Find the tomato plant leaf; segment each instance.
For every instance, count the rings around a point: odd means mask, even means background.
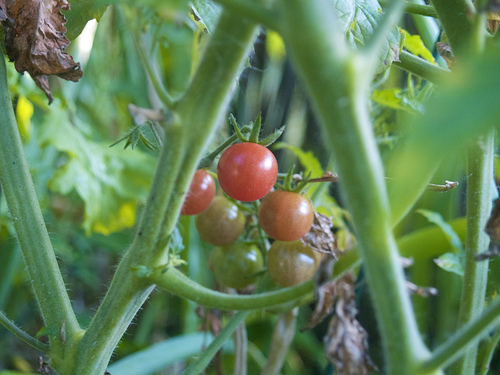
[[[464,277],[464,271],[460,257],[456,254],[448,252],[433,260],[440,268],[448,272],[451,272]]]
[[[100,143],[89,140],[80,133],[76,127],[72,126],[59,101],[56,101],[43,124],[39,129],[39,143],[43,146],[51,145],[66,156],[67,161],[57,169],[49,183],[49,188],[53,191],[68,195],[72,191],[76,191],[85,204],[83,227],[87,233],[96,232],[107,234],[132,226],[135,222],[137,201],[145,199],[152,179],[154,162],[150,156],[138,151],[130,153],[114,148],[109,148],[107,144]]]
[[[138,375],[136,374],[146,375],[153,374],[168,366],[185,360],[197,354],[201,353],[204,347],[213,341],[213,334],[206,332],[198,332],[194,333],[190,333],[171,338],[167,340],[156,343],[141,351],[139,351],[119,360],[107,368],[110,374],[130,375]]]
[[[312,177],[320,177],[323,173],[323,169],[318,159],[314,155],[311,151],[303,151],[298,147],[282,142],[274,144],[273,149],[275,150],[286,149],[292,152],[298,159],[301,164],[304,168],[306,174],[311,173]]]
[[[463,254],[463,246],[459,236],[453,229],[450,224],[446,222],[440,214],[436,212],[424,209],[420,209],[416,212],[422,215],[430,222],[436,225],[441,229],[451,245],[456,251],[459,254]]]
[[[60,11],[64,9],[69,10],[69,3],[65,0],[15,0],[8,5],[7,15],[12,21],[5,29],[6,50],[10,59],[15,62],[16,70],[20,73],[28,71],[37,85],[47,96],[52,103],[53,97],[48,82],[47,75],[56,75],[66,80],[77,81],[83,76],[79,63],[75,63],[72,57],[64,51],[70,42],[65,35],[66,30],[65,26],[66,20]]]
[[[330,0],[336,9],[344,26],[344,30],[348,42],[353,47],[358,47],[363,46],[366,40],[370,37],[381,22],[384,16],[380,5],[377,0],[364,0],[348,1]],[[401,35],[397,26],[394,26],[386,37],[386,42],[378,52],[378,62],[375,68],[375,74],[379,74],[386,70],[394,61],[398,61],[400,48]]]
[[[107,4],[101,4],[100,2],[93,0],[71,0],[71,10],[63,12],[67,20],[66,26],[67,30],[66,35],[69,40],[73,40],[81,34],[88,21],[95,19],[99,21],[107,8]]]
[[[192,9],[199,21],[205,26],[209,33],[213,32],[220,16],[221,12],[221,7],[214,2],[205,0],[192,0],[191,5]]]
[[[436,64],[435,60],[432,54],[425,46],[422,39],[421,39],[420,35],[411,35],[405,30],[400,30],[404,35],[404,42],[403,47],[413,54],[417,55],[434,64]]]

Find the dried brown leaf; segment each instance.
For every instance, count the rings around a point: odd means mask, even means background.
[[[7,9],[6,0],[0,0],[0,22],[2,22],[6,20],[7,18]]]
[[[436,42],[436,47],[438,52],[443,58],[446,62],[449,68],[451,68],[454,62],[454,55],[452,51],[451,47],[448,43],[442,42]]]
[[[79,63],[74,62],[73,58],[64,51],[70,42],[65,35],[66,29],[64,25],[66,21],[60,10],[70,10],[69,3],[65,0],[12,0],[7,5],[7,16],[10,21],[8,26],[4,21],[6,48],[10,60],[15,62],[16,70],[20,73],[28,72],[34,79],[38,87],[43,90],[51,102],[52,96],[48,82],[47,76],[54,75],[70,81],[78,81],[82,75]]]
[[[335,288],[335,292],[337,296],[337,302],[335,306],[335,313],[330,322],[328,332],[324,339],[324,343],[327,357],[330,362],[334,365],[339,375],[368,375],[371,371],[376,370],[376,367],[370,358],[368,352],[368,346],[367,333],[361,325],[356,319],[357,310],[355,306],[355,298],[354,287],[355,277],[352,271],[336,281]]]
[[[336,246],[336,240],[335,236],[331,230],[332,223],[332,219],[325,215],[315,212],[314,215],[314,221],[312,226],[310,230],[301,240],[304,244],[309,246],[315,250],[320,252],[327,253],[333,255],[336,259],[336,255],[338,250]]]
[[[406,286],[408,290],[411,294],[415,294],[422,297],[434,296],[438,294],[438,290],[436,288],[432,287],[422,287],[415,284],[409,281],[406,281]]]

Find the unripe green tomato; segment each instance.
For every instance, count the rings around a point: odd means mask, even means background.
[[[234,203],[222,196],[216,196],[213,200],[210,206],[203,212],[196,216],[195,224],[201,238],[205,241],[215,246],[223,246],[231,244],[235,242],[241,234],[244,228],[245,223],[245,219],[243,214]]]
[[[210,257],[210,267],[214,273],[216,278],[222,285],[237,289],[242,289],[256,282],[258,276],[254,275],[263,269],[263,258],[261,253],[257,246],[243,243],[238,243],[228,246],[220,247],[213,250]]]
[[[300,240],[290,242],[276,241],[272,244],[267,255],[267,269],[271,278],[279,285],[283,287],[288,287],[310,280],[316,272],[319,266],[321,257],[319,253],[314,251],[310,246],[304,245]]]

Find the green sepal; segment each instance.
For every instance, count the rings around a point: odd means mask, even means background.
[[[248,140],[242,133],[233,114],[230,114],[229,120],[231,123],[234,129],[235,133],[240,141],[244,142],[248,142]]]
[[[261,128],[262,122],[262,120],[261,113],[259,113],[256,118],[252,123],[252,129],[248,139],[249,142],[255,143],[259,143],[259,136]]]
[[[272,144],[277,141],[284,131],[286,126],[284,124],[283,126],[275,130],[274,131],[274,132],[257,143],[261,145],[262,145],[266,147],[270,146]]]

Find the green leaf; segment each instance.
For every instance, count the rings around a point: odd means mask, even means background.
[[[169,244],[170,248],[170,249],[174,254],[178,254],[183,251],[185,247],[184,245],[182,236],[181,236],[179,228],[176,226],[173,231],[171,235]]]
[[[112,374],[127,375],[146,375],[155,373],[166,367],[175,363],[183,361],[197,354],[201,353],[204,347],[213,341],[213,337],[210,333],[198,332],[178,336],[152,345],[146,349],[135,353],[124,358],[114,363],[108,367],[108,371]]]
[[[194,12],[199,20],[207,29],[209,33],[213,32],[216,26],[221,13],[221,7],[212,1],[202,0],[192,0],[191,5]]]
[[[433,261],[442,269],[448,272],[451,272],[456,274],[462,276],[464,275],[464,271],[460,257],[453,253],[449,252],[442,255],[438,258]]]
[[[447,223],[439,213],[424,209],[420,209],[416,211],[425,217],[430,222],[438,226],[443,232],[451,245],[456,251],[459,254],[463,254],[463,246],[459,236],[453,229],[449,223]]]
[[[314,155],[311,151],[304,151],[299,148],[289,144],[282,142],[274,144],[273,149],[277,150],[282,149],[286,149],[292,152],[298,159],[301,164],[305,170],[305,174],[311,173],[313,177],[320,177],[323,173],[323,169],[318,159]]]
[[[109,234],[135,225],[137,202],[145,200],[147,195],[154,171],[154,161],[152,157],[139,151],[129,152],[115,148],[109,148],[107,144],[95,142],[86,138],[75,126],[71,126],[70,120],[59,101],[55,101],[51,110],[39,130],[38,139],[41,146],[53,146],[60,152],[66,155],[68,161],[57,169],[49,183],[49,188],[53,191],[66,194],[76,191],[85,204],[83,227],[88,235],[92,232]]]
[[[411,35],[405,30],[400,30],[404,35],[404,42],[403,47],[413,54],[419,56],[432,63],[437,64],[432,54],[425,46],[420,36],[421,35]]]
[[[107,4],[93,0],[71,0],[71,10],[64,12],[64,14],[67,20],[66,26],[67,30],[66,35],[68,39],[73,40],[81,34],[88,21],[95,19],[99,21],[107,8]]]
[[[383,13],[380,5],[377,0],[362,0],[350,1],[330,0],[332,4],[336,9],[343,24],[343,29],[346,35],[347,41],[354,47],[363,46],[365,42],[373,33],[383,18]],[[401,35],[397,26],[394,26],[391,30],[387,37],[383,47],[378,53],[378,63],[375,70],[376,74],[382,73],[391,65],[393,61],[398,59],[400,49]]]

